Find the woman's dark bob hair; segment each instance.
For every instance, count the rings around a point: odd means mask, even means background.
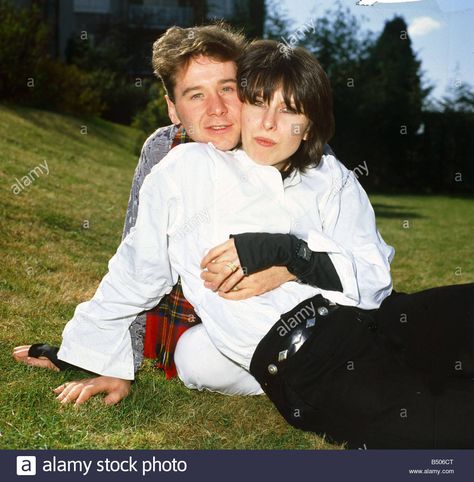
[[[294,105],[298,113],[306,116],[310,122],[307,132],[307,138],[290,159],[289,170],[295,168],[304,172],[306,167],[318,165],[323,154],[324,147],[334,133],[334,122],[332,96],[329,79],[316,58],[304,49],[299,47],[291,48],[281,43],[269,40],[258,40],[253,42],[247,47],[238,61],[237,77],[239,98],[242,102],[253,103],[259,98],[268,103],[276,92],[281,86],[285,103],[289,106]]]

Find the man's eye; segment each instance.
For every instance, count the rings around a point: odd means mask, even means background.
[[[196,99],[204,97],[202,96],[204,95],[200,93],[196,93],[198,94],[195,94],[191,96],[191,100],[195,100]]]
[[[223,92],[229,93],[230,92],[234,92],[234,87],[230,86],[226,86],[222,88]]]

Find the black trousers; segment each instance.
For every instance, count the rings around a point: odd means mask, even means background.
[[[252,359],[250,370],[285,419],[293,426],[323,435],[333,442],[346,442],[349,448],[474,448],[474,283],[436,288],[412,294],[394,293],[385,300],[379,309],[370,312],[343,306],[333,306],[320,295],[302,303],[283,315],[259,344]]]

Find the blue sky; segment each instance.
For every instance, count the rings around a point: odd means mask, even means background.
[[[380,0],[372,6],[355,5],[358,0],[341,0],[342,5],[349,7],[353,14],[359,17],[366,17],[363,27],[379,34],[386,21],[397,15],[403,15],[408,25],[413,47],[422,63],[422,69],[425,73],[424,78],[428,83],[436,85],[431,97],[439,98],[445,94],[447,86],[456,82],[467,82],[474,86],[474,0],[412,0],[401,3],[394,0]],[[280,5],[294,21],[295,29],[321,16],[326,10],[334,5],[334,0],[280,0]],[[361,0],[366,3],[374,3],[376,0]]]

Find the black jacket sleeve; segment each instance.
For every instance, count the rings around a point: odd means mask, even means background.
[[[341,281],[331,260],[327,253],[314,252],[310,250],[306,242],[290,234],[254,233],[243,233],[229,236],[234,240],[242,269],[246,275],[274,266],[284,266],[303,283],[313,285],[325,290],[336,291],[343,291]]]

